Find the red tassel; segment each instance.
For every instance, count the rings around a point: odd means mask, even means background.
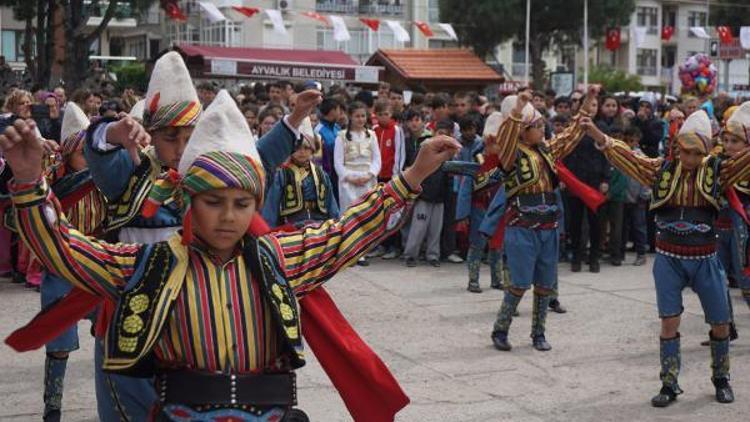
[[[271,232],[270,227],[260,214],[261,213],[256,212],[252,218],[250,223],[248,229],[247,233],[251,236],[256,237],[260,237]]]
[[[745,223],[750,225],[750,219],[747,214],[744,208],[734,187],[730,187],[724,191],[731,208],[741,216]]]
[[[183,219],[183,223],[182,242],[183,245],[189,245],[192,241],[193,232],[192,227],[192,209],[189,208],[186,213]]]

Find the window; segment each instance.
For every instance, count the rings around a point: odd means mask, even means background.
[[[25,35],[24,31],[3,30],[1,33],[2,41],[2,55],[6,57],[6,62],[15,62],[13,61],[21,62],[25,60],[23,49]],[[36,50],[35,41],[32,39],[31,51],[32,49],[32,55]]]
[[[439,1],[437,0],[429,0],[428,5],[428,16],[429,22],[440,22],[440,18]]]
[[[658,9],[655,7],[637,7],[637,26],[642,27],[647,27],[647,34],[656,34],[658,30],[657,18],[658,14]]]
[[[695,27],[705,27],[706,25],[707,16],[706,12],[690,11],[688,14],[688,28]],[[695,35],[690,31],[688,31],[688,37],[695,37]]]
[[[525,44],[520,42],[514,42],[512,46],[512,59],[511,72],[512,76],[516,77],[525,76],[526,65],[525,63],[526,59],[525,48]]]
[[[638,75],[647,76],[655,76],[656,74],[657,50],[653,49],[638,49],[636,58],[637,72]]]
[[[358,29],[349,29],[351,40],[340,43],[335,41],[333,37],[333,29],[319,27],[317,34],[317,48],[323,50],[342,50],[363,64],[378,48],[398,48],[403,46],[396,40],[393,33],[390,29],[381,26],[379,33],[374,33],[369,29],[364,28]]]

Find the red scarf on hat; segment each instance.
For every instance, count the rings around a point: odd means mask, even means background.
[[[357,334],[322,287],[317,287],[300,300],[303,334],[313,352],[335,386],[355,421],[392,422],[397,412],[407,405],[410,401],[384,363]],[[19,352],[34,350],[40,348],[94,310],[101,301],[109,311],[103,311],[97,325],[97,332],[107,328],[113,305],[78,288],[73,288],[71,292],[62,299],[39,314],[26,325],[12,333],[5,341],[10,347]],[[271,231],[260,215],[256,213],[248,232],[257,237]]]

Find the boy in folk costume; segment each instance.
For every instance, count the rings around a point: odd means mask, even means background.
[[[51,188],[60,202],[62,209],[71,225],[84,234],[94,236],[100,233],[105,214],[105,202],[103,196],[94,186],[83,155],[83,147],[86,131],[90,123],[85,114],[74,102],[67,107],[62,121],[61,142],[61,162],[53,172],[55,176]],[[47,421],[59,421],[61,417],[61,408],[66,367],[69,353],[78,349],[78,339],[77,326],[72,326],[64,333],[46,345],[46,353],[44,387],[44,399],[45,407],[43,419]],[[41,304],[43,309],[59,300],[71,290],[72,286],[67,281],[48,272],[44,273],[41,288]]]
[[[147,90],[142,117],[145,132],[132,116],[126,116],[121,119],[103,119],[91,125],[85,149],[93,180],[108,201],[106,228],[120,241],[127,243],[154,243],[166,240],[180,227],[182,220],[177,204],[170,200],[151,210],[148,217],[142,216],[141,211],[156,180],[163,172],[176,168],[201,112],[201,105],[186,66],[178,52],[169,52],[157,60]],[[100,418],[107,421],[123,417],[142,421],[157,397],[149,381],[113,374],[107,374],[97,369],[97,386]],[[297,110],[258,142],[258,150],[264,165],[271,172],[288,157],[297,139],[296,128],[318,100],[318,94],[299,94]],[[97,341],[97,368],[101,367],[102,343]],[[102,319],[112,312],[109,306],[109,311],[103,312]],[[150,146],[140,149],[150,139]],[[108,392],[110,385],[114,387],[112,392]]]
[[[731,189],[727,190],[727,201],[717,220],[717,227],[719,234],[718,256],[727,274],[729,285],[735,287],[739,286],[746,301],[750,306],[750,280],[744,271],[747,266],[748,254],[748,212],[750,212],[750,181],[744,180],[735,184]],[[725,112],[725,125],[722,135],[723,158],[731,158],[747,147],[750,142],[750,101],[734,108],[730,113]],[[732,337],[736,338],[736,332],[732,332]]]
[[[330,178],[320,165],[315,164],[312,159],[321,146],[319,139],[313,129],[309,118],[306,118],[300,128],[302,139],[299,145],[288,161],[277,170],[268,189],[262,214],[266,222],[273,227],[278,226],[301,227],[307,224],[339,217],[339,208],[334,197]]]
[[[307,420],[292,408],[296,401],[293,370],[304,365],[297,296],[307,295],[397,229],[422,181],[460,148],[453,139],[443,137],[424,142],[414,165],[389,183],[374,188],[337,219],[299,231],[254,237],[247,234],[257,208],[263,205],[264,173],[260,157],[246,122],[231,97],[223,90],[210,105],[195,130],[178,166],[151,191],[151,200],[157,203],[173,196],[184,214],[182,231],[157,244],[110,244],[82,236],[68,224],[53,201],[41,173],[42,146],[30,132],[35,123],[18,121],[0,137],[0,147],[16,177],[11,188],[18,227],[26,228],[19,233],[49,269],[90,292],[117,302],[117,310],[108,331],[104,367],[109,371],[145,375],[154,372],[159,392],[157,420],[225,420],[256,421]]]
[[[635,154],[623,143],[606,136],[594,127],[587,129],[611,163],[620,170],[647,186],[653,185],[653,195],[650,208],[655,212],[658,231],[656,240],[657,252],[653,268],[659,313],[661,319],[660,352],[662,389],[651,401],[654,407],[665,407],[671,404],[682,391],[677,383],[681,364],[679,324],[682,308],[682,290],[689,286],[698,294],[707,322],[711,327],[709,334],[710,341],[712,378],[718,403],[734,402],[734,395],[729,383],[729,325],[731,321],[726,285],[718,258],[714,220],[720,209],[719,200],[728,188],[750,177],[750,149],[744,148],[731,158],[726,159],[710,156],[712,129],[706,111],[699,110],[688,117],[677,137],[678,153],[672,160],[651,159]]]
[[[510,287],[505,290],[504,300],[498,313],[491,338],[497,350],[511,351],[508,335],[513,316],[525,292],[534,284],[534,298],[531,336],[535,350],[546,351],[552,349],[545,337],[545,321],[551,293],[557,281],[557,264],[559,252],[558,216],[559,212],[555,190],[557,183],[557,166],[555,162],[571,152],[583,136],[583,128],[592,122],[586,113],[588,106],[583,107],[573,122],[565,131],[551,139],[548,143],[544,143],[544,119],[529,103],[532,94],[523,90],[518,96],[509,117],[503,122],[493,145],[489,147],[491,152],[496,153],[500,166],[506,173],[505,191],[507,198],[504,244],[510,272]],[[595,99],[598,89],[590,87],[585,106]]]
[[[476,177],[464,176],[459,177],[459,185],[456,216],[458,220],[468,220],[469,240],[469,247],[466,259],[469,279],[467,289],[470,293],[482,293],[479,281],[481,263],[487,244],[487,237],[480,229],[489,211],[491,211],[490,205],[498,190],[502,189],[501,184],[502,172],[495,166],[477,172]],[[496,247],[490,247],[488,254],[488,263],[490,267],[491,279],[491,289],[502,289],[503,275],[503,268],[502,251]],[[484,150],[484,144],[477,138],[474,143],[466,144],[460,158],[466,161],[474,159],[480,166],[485,163]],[[484,128],[483,137],[485,143],[492,143],[497,134],[502,118],[501,113],[497,112],[489,116]],[[465,132],[465,124],[471,120],[465,117],[461,123],[461,131]],[[502,216],[501,212],[494,213],[498,219]]]

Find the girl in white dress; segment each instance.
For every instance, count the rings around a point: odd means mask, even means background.
[[[346,130],[340,131],[335,142],[334,153],[334,165],[339,181],[339,202],[341,211],[345,210],[361,196],[367,192],[376,184],[381,165],[381,158],[377,138],[372,130],[367,128],[368,117],[368,110],[364,104],[356,102],[349,106],[349,122]],[[357,262],[361,265],[368,265],[364,258]]]

